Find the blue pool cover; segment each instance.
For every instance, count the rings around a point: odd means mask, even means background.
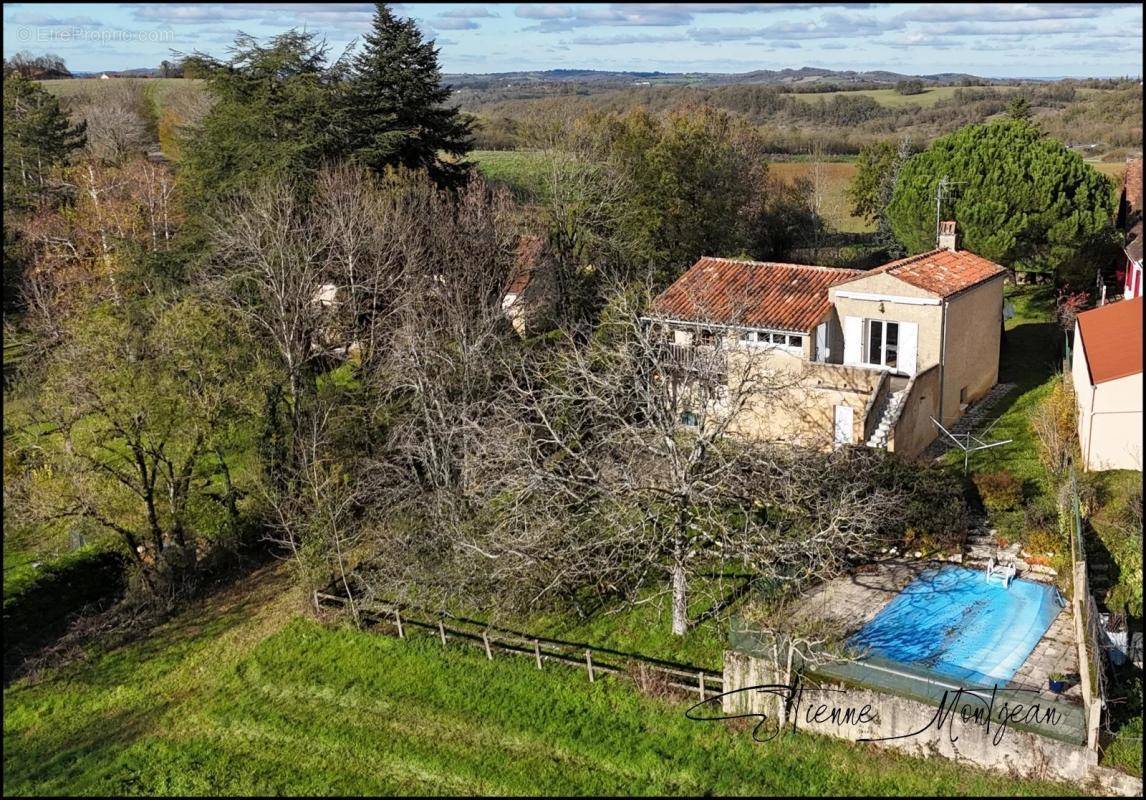
[[[988,581],[984,572],[950,565],[926,570],[885,606],[879,614],[849,640],[849,644],[870,654],[956,679],[964,686],[1005,685],[1029,655],[1061,610],[1054,587],[1015,578],[1006,589],[998,579]]]

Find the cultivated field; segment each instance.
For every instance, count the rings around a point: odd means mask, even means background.
[[[787,733],[766,744],[753,744],[749,725],[686,720],[685,705],[641,696],[628,683],[606,677],[590,685],[583,671],[549,665],[539,673],[530,659],[499,655],[490,663],[478,650],[451,645],[443,650],[432,635],[404,641],[347,629],[329,629],[299,617],[300,595],[287,591],[287,571],[281,567],[255,574],[236,589],[188,611],[148,637],[10,686],[4,693],[4,794],[598,794],[1056,794],[1077,788],[1013,780],[935,760],[916,760],[827,738]]]

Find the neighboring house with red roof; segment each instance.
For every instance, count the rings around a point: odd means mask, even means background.
[[[524,235],[519,239],[515,261],[515,267],[502,297],[502,309],[518,334],[523,335],[532,324],[547,311],[554,298],[552,271],[544,268],[542,264],[544,257],[544,241],[537,235]]]
[[[764,350],[771,365],[798,376],[784,402],[769,401],[741,412],[745,416],[735,427],[746,435],[825,446],[863,442],[914,458],[940,433],[932,418],[948,426],[997,382],[1002,327],[1004,267],[957,248],[954,223],[944,222],[938,249],[864,271],[815,266],[702,258],[654,301],[648,320],[665,328],[677,348],[705,348],[717,341],[735,340],[740,348]]]
[[[1071,370],[1072,380],[1078,403],[1078,432],[1084,468],[1088,470],[1142,469],[1143,401],[1142,360],[1143,330],[1143,300],[1140,296],[1133,299],[1115,302],[1079,314],[1076,321]]]
[[[1128,159],[1125,170],[1116,223],[1124,236],[1123,250],[1125,258],[1121,268],[1123,295],[1125,299],[1142,296],[1144,279],[1143,270],[1143,245],[1142,241],[1143,225],[1142,217],[1143,195],[1143,159]]]

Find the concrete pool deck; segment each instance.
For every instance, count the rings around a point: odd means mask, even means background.
[[[848,636],[870,622],[889,602],[924,570],[933,568],[947,562],[889,559],[864,567],[863,571],[820,584],[801,598],[792,610],[792,619],[797,622],[827,621],[841,627]],[[1017,688],[1036,688],[1049,699],[1055,697],[1048,689],[1049,675],[1058,673],[1078,677],[1078,651],[1071,608],[1069,604],[1059,612],[1046,632],[1006,685]],[[1081,687],[1076,678],[1062,696],[1081,702]],[[1022,577],[1037,580],[1037,576]]]

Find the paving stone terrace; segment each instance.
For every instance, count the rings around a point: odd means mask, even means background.
[[[822,583],[806,594],[793,609],[792,618],[796,623],[818,621],[837,625],[849,635],[869,622],[904,588],[923,570],[937,566],[942,562],[919,559],[888,559],[864,567],[861,572]],[[1081,703],[1081,689],[1078,679],[1078,653],[1072,609],[1069,605],[1060,611],[1047,631],[1007,685],[1012,688],[1036,688],[1049,699],[1055,696],[1049,692],[1048,677],[1056,673],[1071,676],[1065,697]],[[1023,575],[1027,579],[1039,579],[1038,575]]]

